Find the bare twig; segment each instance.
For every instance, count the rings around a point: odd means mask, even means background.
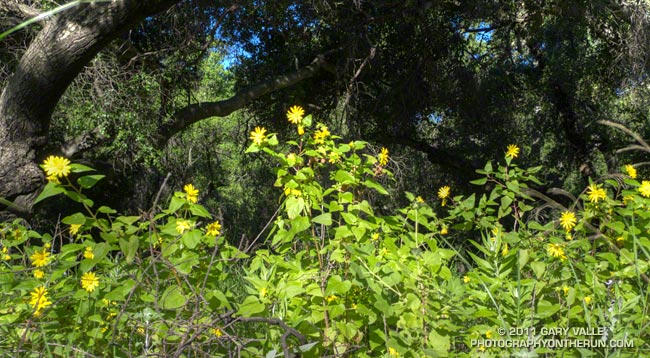
[[[281,337],[281,343],[284,353],[284,357],[287,358],[293,357],[289,352],[289,349],[287,343],[287,338],[291,335],[295,337],[299,341],[301,345],[307,344],[307,339],[299,332],[293,328],[288,326],[285,322],[277,318],[253,317],[240,317],[236,320],[244,322],[262,322],[274,325],[277,325],[284,329],[285,333]]]
[[[242,252],[246,253],[250,252],[249,251],[261,236],[266,230],[270,224],[274,221],[275,218],[278,214],[281,208],[281,206],[279,206],[276,210],[275,212],[266,224],[255,238],[246,249],[246,250]]]
[[[152,217],[159,200],[162,192],[165,187],[167,182],[171,176],[171,172],[168,172],[166,176],[156,196],[149,213]]]
[[[609,126],[620,130],[624,132],[634,138],[639,144],[645,148],[645,151],[650,151],[650,145],[647,144],[640,135],[632,131],[623,125],[618,123],[606,120],[598,120],[597,123]]]

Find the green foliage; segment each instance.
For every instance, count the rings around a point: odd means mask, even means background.
[[[188,187],[170,197],[165,210],[122,217],[106,206],[99,207],[83,194],[102,177],[85,171],[89,169],[73,164],[72,168],[83,176],[72,182],[66,175],[48,184],[38,200],[60,193],[83,204],[86,211],[62,218],[65,229],[52,235],[38,233],[15,222],[2,224],[0,282],[2,350],[24,355],[70,356],[83,352],[100,355],[130,356],[162,355],[226,357],[235,351],[246,357],[304,356],[417,357],[534,356],[553,353],[568,357],[594,356],[637,357],[650,350],[648,320],[650,241],[646,228],[650,226],[650,183],[621,175],[621,180],[592,183],[568,209],[548,198],[546,206],[534,207],[533,198],[542,195],[529,188],[542,168],[520,168],[516,163],[519,150],[509,147],[504,162],[486,164],[477,183],[486,192],[464,196],[447,187],[424,198],[405,191],[409,205],[388,215],[378,214],[372,198],[390,195],[381,183],[391,179],[387,149],[377,156],[369,155],[365,141],[343,142],[323,125],[307,117],[297,123],[305,129],[286,141],[275,133],[255,135],[247,151],[272,159],[281,206],[265,239],[253,254],[228,245],[221,228]],[[590,343],[585,347],[548,345],[548,339]],[[530,342],[530,348],[511,345],[514,341]]]

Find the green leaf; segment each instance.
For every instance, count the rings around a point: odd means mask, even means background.
[[[493,269],[491,264],[485,260],[470,252],[468,254],[471,256],[475,263],[483,269],[487,271],[491,271]]]
[[[545,300],[540,300],[537,306],[537,314],[536,316],[540,318],[546,318],[551,316],[560,310],[560,308],[561,308],[559,304],[552,304],[552,303]]]
[[[267,142],[269,146],[277,146],[279,142],[276,134],[274,134],[267,138]]]
[[[121,250],[124,254],[126,258],[126,262],[130,264],[134,259],[139,245],[139,241],[137,236],[131,236],[128,241],[122,238],[119,239],[119,245]]]
[[[302,119],[301,124],[306,128],[307,128],[311,127],[312,123],[312,114],[309,114]]]
[[[68,196],[71,199],[77,202],[82,203],[91,207],[93,206],[92,200],[89,199],[83,194],[72,191],[66,190],[65,192],[64,190],[64,195]]]
[[[136,283],[133,279],[128,279],[122,283],[122,285],[114,289],[103,297],[107,299],[107,300],[112,301],[124,301],[125,297],[130,291]]]
[[[492,161],[488,161],[485,166],[483,170],[485,174],[489,174],[492,173],[493,169],[491,162]]]
[[[487,180],[487,178],[481,178],[476,180],[470,181],[471,184],[478,185],[482,185],[486,184]]]
[[[164,309],[170,310],[174,310],[179,308],[183,306],[187,302],[187,298],[183,294],[180,287],[176,286],[169,286],[163,293],[161,297],[161,304]]]
[[[91,188],[98,182],[106,176],[102,175],[87,175],[89,176],[84,176],[80,177],[77,181],[81,187],[86,188],[86,189]]]
[[[475,204],[475,200],[476,200],[475,194],[471,194],[469,197],[462,202],[463,207],[467,209],[473,209]]]
[[[308,351],[315,346],[320,343],[319,341],[315,341],[310,343],[302,345],[298,347],[299,352],[306,352]]]
[[[278,298],[283,299],[288,299],[299,295],[305,292],[302,282],[296,281],[293,281],[284,283],[278,285]]]
[[[387,190],[380,184],[371,179],[368,179],[362,183],[367,187],[375,190],[379,193],[383,195],[387,195],[389,194]]]
[[[117,211],[109,207],[105,206],[102,206],[97,209],[99,213],[112,214],[118,213],[117,212]]]
[[[519,256],[518,260],[518,264],[520,268],[523,268],[528,261],[529,257],[529,253],[527,249],[525,250],[521,250],[518,252]]]
[[[93,261],[97,261],[97,262],[101,260],[109,254],[110,248],[108,244],[106,243],[99,243],[94,246],[93,251],[95,257],[94,257]]]
[[[118,234],[112,231],[110,232],[100,232],[100,237],[108,243],[113,243],[117,241],[118,241]]]
[[[184,233],[181,239],[182,242],[187,248],[192,249],[196,248],[196,247],[200,242],[203,235],[201,231],[196,229]]]
[[[512,198],[508,196],[504,196],[502,197],[501,198],[501,208],[504,209],[508,208],[513,201],[513,198]]]
[[[329,211],[332,212],[342,211],[345,208],[341,204],[336,201],[331,201],[329,205]]]
[[[39,195],[35,200],[34,203],[35,204],[49,197],[57,195],[66,191],[65,189],[58,184],[52,183],[53,182],[48,182],[41,193]]]
[[[256,144],[252,143],[246,150],[245,153],[254,153],[259,152],[260,148]]]
[[[440,277],[446,280],[447,281],[451,280],[452,276],[452,274],[450,270],[447,266],[442,266],[439,273]]]
[[[81,225],[85,224],[86,220],[86,218],[83,214],[79,213],[74,214],[66,217],[61,220],[62,223],[70,225]]]
[[[194,215],[200,217],[207,218],[211,218],[211,216],[207,210],[201,205],[192,205],[190,208],[190,212]]]
[[[184,250],[180,257],[171,258],[170,261],[178,271],[182,274],[187,275],[191,273],[193,267],[197,266],[200,263],[198,254],[192,251]]]
[[[303,210],[305,207],[305,203],[303,198],[302,197],[298,197],[290,196],[286,201],[286,209],[289,219],[293,219],[297,217]]]
[[[295,234],[296,234],[305,230],[309,229],[311,226],[310,221],[309,223],[309,218],[304,216],[300,216],[298,217],[297,217],[291,221],[291,232]]]
[[[511,191],[514,193],[520,193],[520,187],[518,182],[517,181],[513,181],[511,182],[506,182],[506,187]]]
[[[531,263],[531,267],[533,270],[537,278],[540,279],[543,275],[545,271],[546,267],[545,263],[543,262],[538,262],[536,261]]]
[[[433,355],[426,355],[432,357],[447,357],[449,351],[451,347],[450,337],[447,335],[440,335],[434,328],[429,335],[429,341],[435,354]]]
[[[338,170],[334,176],[334,180],[342,184],[354,184],[356,181],[353,175],[350,173],[346,171],[342,170]]]
[[[332,217],[331,213],[324,213],[313,218],[311,222],[328,226],[332,225]]]
[[[261,303],[257,297],[253,296],[248,296],[244,301],[239,307],[237,314],[243,317],[250,317],[256,314],[263,312],[265,308],[264,304]]]
[[[94,171],[94,169],[90,167],[81,164],[73,163],[69,166],[71,167],[71,172],[75,173],[79,173],[91,171]]]
[[[214,297],[220,302],[222,306],[226,307],[228,309],[232,309],[232,304],[231,306],[230,301],[222,291],[218,290],[213,290],[212,293],[213,297]]]
[[[171,213],[175,213],[179,209],[185,204],[185,200],[184,199],[179,197],[173,196],[171,199],[167,212],[171,214]]]
[[[136,222],[140,219],[140,216],[120,216],[116,218],[116,221],[127,225],[131,225]]]
[[[0,325],[4,325],[11,324],[16,321],[21,314],[19,313],[10,314],[2,313],[4,314],[0,315]]]
[[[339,240],[350,236],[353,234],[351,230],[346,226],[341,226],[335,229],[335,240]]]
[[[326,293],[327,296],[332,295],[342,295],[349,291],[352,285],[350,281],[347,280],[343,281],[340,276],[336,275],[330,277],[327,284]]]

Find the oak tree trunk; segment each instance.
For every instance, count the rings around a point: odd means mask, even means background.
[[[0,95],[0,197],[8,200],[29,210],[32,202],[43,182],[43,174],[37,164],[46,154],[42,152],[47,143],[51,116],[62,95],[71,83],[89,61],[112,40],[121,33],[146,17],[167,9],[179,0],[120,0],[108,2],[86,3],[65,11],[48,21],[28,48]]]

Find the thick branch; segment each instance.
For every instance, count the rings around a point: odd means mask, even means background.
[[[162,125],[159,129],[155,136],[155,140],[158,146],[163,147],[173,135],[184,130],[194,123],[212,117],[223,117],[228,115],[237,110],[242,108],[254,100],[274,91],[288,87],[306,79],[310,78],[317,74],[326,64],[324,56],[318,56],[311,64],[291,73],[282,75],[253,85],[238,92],[233,96],[225,100],[214,102],[205,102],[193,104],[179,110],[174,114],[171,121]]]
[[[41,14],[41,11],[33,7],[24,4],[16,3],[7,3],[3,4],[0,4],[0,23],[2,31],[8,28],[18,25],[23,22],[31,18],[35,18]]]
[[[501,26],[488,26],[490,27],[474,28],[468,28],[463,30],[464,33],[472,33],[485,32],[489,32],[499,28]]]

